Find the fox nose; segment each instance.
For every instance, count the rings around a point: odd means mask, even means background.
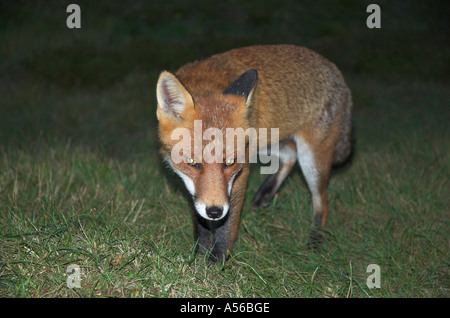
[[[214,219],[220,218],[222,216],[223,210],[221,207],[216,206],[206,207],[206,213],[209,218]]]

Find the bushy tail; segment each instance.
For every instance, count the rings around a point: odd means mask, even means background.
[[[334,168],[343,166],[344,165],[351,161],[351,159],[353,156],[356,138],[355,135],[355,129],[353,123],[350,123],[348,128],[341,132],[341,135],[337,144],[333,160],[333,166]]]

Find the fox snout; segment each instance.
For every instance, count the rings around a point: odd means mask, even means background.
[[[222,204],[224,205],[212,205],[208,206],[203,203],[197,202],[194,201],[194,206],[196,211],[202,218],[213,221],[217,221],[220,220],[226,216],[229,210],[229,204],[227,203]]]
[[[168,157],[167,161],[173,169],[174,172],[179,175],[184,182],[188,191],[191,195],[195,211],[199,216],[207,220],[213,221],[217,221],[222,219],[226,216],[230,209],[230,196],[234,180],[240,169],[236,171],[230,176],[226,177],[224,173],[220,171],[222,164],[215,165],[203,165],[200,169],[189,167],[185,167],[184,173],[180,170],[184,167],[174,165]]]
[[[223,213],[223,208],[221,207],[216,206],[206,207],[206,212],[207,216],[213,219],[216,219],[221,218],[221,217]]]

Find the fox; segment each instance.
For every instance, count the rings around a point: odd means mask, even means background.
[[[174,137],[174,132],[181,127],[193,135],[196,121],[201,121],[200,132],[204,133],[211,127],[224,133],[231,128],[278,129],[277,140],[268,134],[268,144],[277,146],[275,151],[267,150],[279,161],[278,169],[269,175],[251,200],[251,209],[264,208],[270,204],[287,176],[298,162],[312,198],[313,213],[310,240],[313,244],[320,243],[327,224],[328,204],[326,189],[332,166],[344,165],[353,152],[354,142],[351,92],[337,67],[318,53],[301,46],[283,44],[279,45],[257,45],[238,48],[184,65],[175,72],[164,70],[160,73],[156,87],[158,130],[161,157],[183,181],[192,201],[195,252],[205,254],[214,262],[226,262],[232,254],[239,226],[250,169],[250,136],[245,136],[244,142],[234,143],[231,149],[226,145],[213,153],[216,160],[207,160],[204,153],[207,138],[195,143],[192,138],[182,139]],[[174,149],[184,142],[182,160],[173,161]],[[244,151],[244,160],[237,160],[237,151]]]

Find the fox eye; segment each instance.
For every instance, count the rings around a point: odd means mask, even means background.
[[[186,161],[186,163],[190,166],[195,168],[199,168],[199,164],[193,159],[191,158],[187,158]]]
[[[228,158],[225,162],[225,167],[229,167],[233,165],[234,165],[235,161],[235,159],[233,158],[229,159]]]

